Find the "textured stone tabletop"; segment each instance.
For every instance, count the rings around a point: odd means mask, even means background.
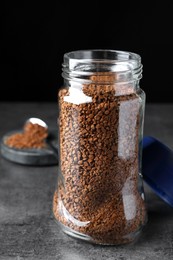
[[[173,209],[154,194],[152,190],[144,183],[148,213],[148,223],[143,231],[139,240],[134,244],[122,246],[99,246],[80,241],[63,234],[60,230],[52,215],[52,199],[57,181],[57,166],[52,166],[36,167],[19,165],[8,161],[0,156],[0,260],[22,259],[63,260],[132,260],[169,260],[173,259]],[[50,127],[56,128],[57,114],[57,104],[53,103],[26,103],[0,103],[0,138],[9,131],[20,128],[28,117],[39,117],[46,121]],[[171,148],[173,148],[173,104],[146,104],[144,135],[150,135],[159,139]]]

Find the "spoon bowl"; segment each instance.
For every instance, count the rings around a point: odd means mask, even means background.
[[[25,123],[26,125],[28,123],[37,124],[47,129],[48,129],[48,126],[42,119],[34,117],[30,117],[32,118],[27,119]]]

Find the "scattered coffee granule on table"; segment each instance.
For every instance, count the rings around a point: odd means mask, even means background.
[[[54,195],[53,206],[54,217],[61,223],[65,232],[73,234],[77,237],[85,237],[89,240],[99,244],[121,244],[133,241],[139,231],[146,224],[146,210],[144,200],[140,189],[139,172],[138,150],[139,142],[140,116],[142,103],[141,99],[131,86],[117,86],[113,84],[101,84],[96,82],[88,85],[83,85],[83,93],[92,98],[92,102],[86,103],[76,104],[64,101],[64,97],[69,95],[69,89],[62,89],[59,93],[60,116],[59,119],[60,141],[60,155],[61,175],[58,176],[58,186]],[[97,75],[94,79],[97,81]],[[100,80],[104,81],[104,77]]]
[[[9,147],[22,149],[27,148],[44,148],[46,145],[45,139],[47,138],[48,134],[48,130],[44,127],[38,124],[34,124],[30,122],[27,122],[24,127],[23,132],[19,133],[15,133],[11,135],[5,140],[5,144],[9,146]]]

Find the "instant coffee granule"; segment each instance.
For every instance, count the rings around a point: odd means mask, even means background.
[[[107,76],[102,76],[102,78],[94,76],[95,84],[83,85],[83,93],[92,98],[92,102],[77,105],[64,101],[64,97],[69,95],[68,90],[63,88],[59,93],[60,111],[59,123],[60,135],[60,152],[61,174],[58,179],[58,185],[57,190],[54,195],[53,208],[55,218],[64,226],[64,230],[69,230],[73,233],[80,234],[84,236],[95,243],[102,244],[121,244],[133,241],[135,235],[146,222],[146,211],[144,199],[140,193],[139,178],[139,164],[138,157],[140,113],[141,109],[141,103],[140,98],[134,91],[132,86],[123,85],[117,86],[114,84],[101,84],[100,81],[105,82],[111,79]]]
[[[30,122],[26,123],[22,132],[12,134],[5,140],[5,144],[9,146],[9,147],[21,149],[28,148],[44,148],[46,145],[45,139],[47,138],[48,134],[48,130],[44,127],[38,124],[34,124]]]

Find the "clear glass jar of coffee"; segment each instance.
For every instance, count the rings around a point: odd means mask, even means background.
[[[57,187],[54,194],[53,209],[54,216],[64,232],[71,236],[97,244],[108,245],[118,245],[136,241],[147,221],[147,213],[143,186],[141,162],[142,158],[142,145],[145,103],[145,93],[140,87],[139,83],[142,76],[141,56],[130,51],[102,50],[82,50],[65,53],[62,67],[63,87],[59,88],[58,99],[59,114],[58,119],[59,147],[59,166]]]

